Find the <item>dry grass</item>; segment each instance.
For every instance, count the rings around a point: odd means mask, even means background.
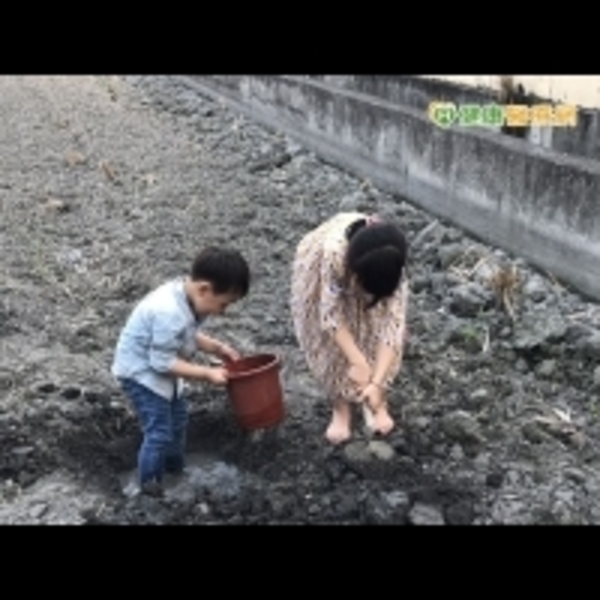
[[[461,256],[454,260],[448,270],[466,284],[471,282],[480,270],[486,265],[490,267],[491,276],[484,276],[487,283],[496,295],[504,309],[514,322],[516,317],[514,307],[516,296],[521,284],[521,279],[515,263],[505,266],[495,264],[491,265],[494,257],[490,254],[482,256],[476,251],[475,247],[469,247]]]
[[[504,308],[514,322],[515,320],[514,303],[516,294],[520,285],[520,276],[515,265],[513,264],[508,267],[498,267],[490,280],[490,285],[500,300]]]

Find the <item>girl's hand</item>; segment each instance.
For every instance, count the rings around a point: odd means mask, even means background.
[[[347,372],[349,378],[355,385],[358,391],[362,391],[368,384],[372,376],[372,370],[367,361],[351,365]]]
[[[373,383],[369,383],[363,390],[359,398],[359,402],[364,402],[374,414],[383,406],[385,401],[384,396],[384,390],[379,386]]]

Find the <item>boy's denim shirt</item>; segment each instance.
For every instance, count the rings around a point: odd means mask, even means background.
[[[176,358],[190,360],[197,350],[196,337],[204,318],[196,319],[186,298],[183,277],[165,283],[144,297],[134,309],[120,334],[111,371],[117,379],[126,378],[133,379],[168,400],[172,399],[176,390],[180,394],[183,382],[167,373]]]

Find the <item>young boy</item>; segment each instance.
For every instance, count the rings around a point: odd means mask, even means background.
[[[229,305],[247,295],[250,282],[249,267],[238,251],[209,247],[196,256],[189,275],[163,284],[143,298],[134,309],[120,335],[111,372],[119,381],[138,416],[143,434],[143,442],[138,453],[138,469],[141,492],[159,496],[162,492],[161,484],[164,472],[177,473],[183,471],[187,425],[187,406],[182,392],[183,379],[203,380],[215,385],[226,385],[227,375],[224,367],[210,367],[190,362],[197,349],[216,356],[225,361],[238,359],[238,353],[227,345],[200,332],[202,325],[207,316],[222,314]]]

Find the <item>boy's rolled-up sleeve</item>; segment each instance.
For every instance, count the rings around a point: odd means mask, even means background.
[[[149,358],[150,366],[155,370],[159,372],[168,372],[172,367],[177,358],[182,345],[185,329],[185,325],[178,320],[166,317],[162,318],[159,317],[154,319],[152,329],[152,335],[150,345]]]

